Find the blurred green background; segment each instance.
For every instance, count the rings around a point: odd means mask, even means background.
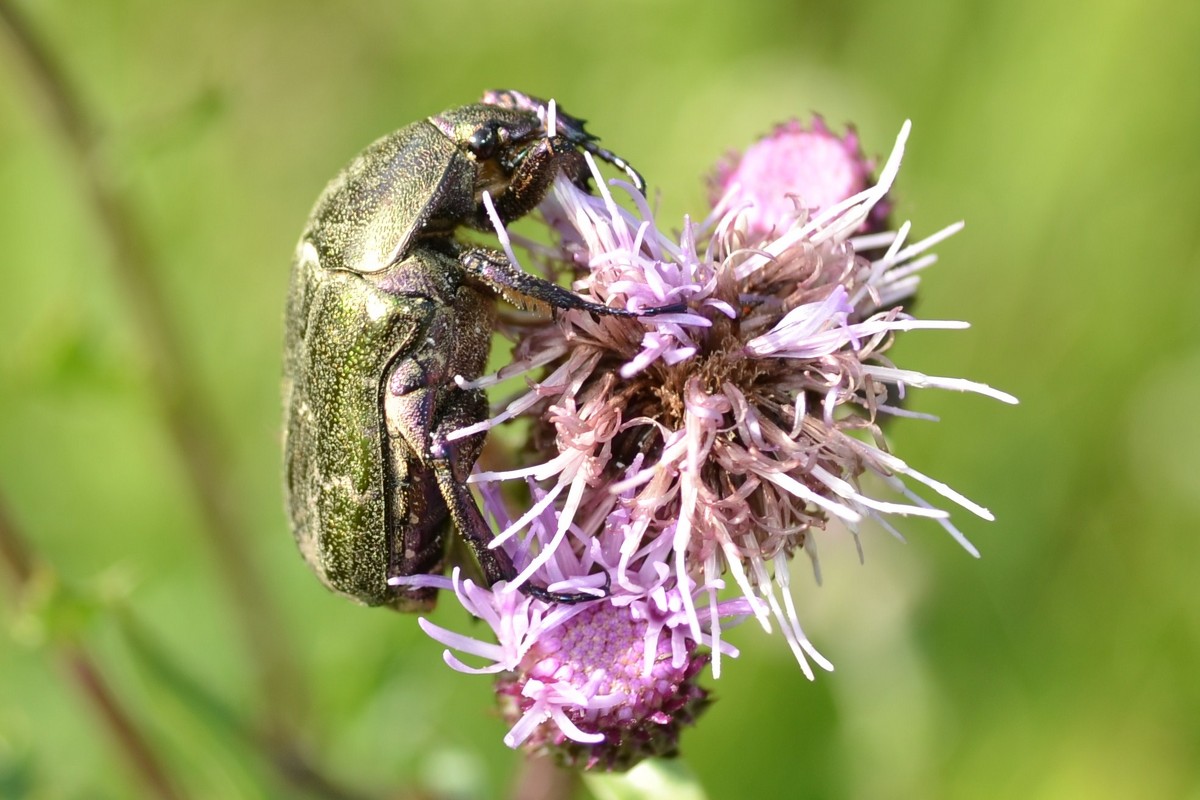
[[[865,538],[865,566],[843,534],[823,537],[824,588],[800,571],[795,593],[808,634],[838,669],[806,682],[783,641],[745,625],[731,637],[744,651],[713,686],[719,701],[684,741],[684,752],[712,797],[1200,798],[1200,236],[1200,4],[1181,2],[767,3],[393,3],[4,0],[46,46],[95,124],[88,173],[7,28],[0,35],[0,484],[9,516],[41,563],[19,595],[5,590],[0,641],[0,797],[119,798],[147,792],[80,687],[80,659],[94,665],[186,797],[331,797],[304,763],[364,797],[506,795],[521,759],[503,747],[487,679],[452,673],[412,619],[357,607],[324,591],[297,556],[281,508],[278,444],[282,311],[293,245],[316,194],[349,157],[378,135],[499,86],[555,97],[650,177],[668,221],[705,208],[702,176],[716,159],[786,117],[819,109],[831,123],[856,122],[868,153],[885,155],[905,117],[915,124],[895,198],[920,235],[963,217],[968,228],[943,246],[922,290],[922,316],[971,320],[971,331],[906,334],[894,352],[901,365],[989,382],[1021,397],[1016,409],[974,396],[918,390],[913,405],[943,422],[902,421],[891,433],[898,454],[994,510],[995,524],[956,515],[984,555],[975,562],[932,525],[906,524],[907,546],[874,529]],[[150,276],[123,273],[85,175],[98,175],[135,223],[130,242]],[[148,336],[146,286],[156,286],[167,313]],[[434,619],[461,631],[468,623],[446,602]]]

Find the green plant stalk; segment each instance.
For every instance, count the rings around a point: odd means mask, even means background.
[[[134,773],[151,795],[162,800],[182,800],[186,796],[179,790],[136,722],[102,674],[96,660],[85,646],[78,642],[57,643],[56,654],[68,675],[110,735],[114,746],[123,756]],[[9,574],[13,596],[18,602],[35,577],[38,568],[37,563],[12,519],[2,496],[0,496],[0,556]]]
[[[278,739],[286,740],[290,714],[300,707],[300,679],[284,637],[277,606],[264,589],[266,583],[246,544],[253,539],[238,511],[241,507],[214,439],[216,416],[194,376],[198,374],[175,326],[159,280],[162,271],[155,262],[142,227],[130,201],[120,190],[98,147],[97,128],[51,50],[7,0],[0,0],[0,27],[7,29],[9,43],[28,75],[33,96],[42,104],[52,126],[61,136],[78,178],[111,250],[110,264],[149,359],[149,384],[202,516],[203,529],[233,603],[243,643],[253,662],[267,726]]]

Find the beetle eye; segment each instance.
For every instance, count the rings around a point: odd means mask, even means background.
[[[481,127],[474,131],[468,140],[467,145],[478,160],[486,160],[493,157],[499,141],[495,125],[489,124]]]

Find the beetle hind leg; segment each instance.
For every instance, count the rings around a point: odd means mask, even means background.
[[[466,482],[483,445],[483,433],[453,442],[446,441],[448,433],[465,427],[486,416],[486,398],[482,390],[456,392],[454,398],[447,402],[446,409],[431,437],[431,467],[451,518],[476,558],[489,585],[502,581],[511,582],[518,573],[507,551],[489,546],[494,536]],[[528,582],[519,587],[522,592],[546,602],[571,604],[595,600],[608,595],[610,580],[607,575],[602,596],[591,593],[558,593],[541,586]]]
[[[517,576],[517,571],[506,551],[501,548],[489,548],[493,535],[466,484],[455,477],[448,462],[435,460],[434,470],[451,516],[467,544],[476,558],[489,585],[502,581],[510,582]],[[574,604],[596,600],[608,596],[612,579],[606,574],[602,594],[580,592],[564,593],[551,591],[545,587],[528,581],[518,587],[521,592],[548,603]]]
[[[390,479],[387,485],[388,492],[387,503],[389,532],[388,577],[406,577],[418,575],[438,575],[444,572],[447,536],[451,534],[449,514],[441,497],[434,474],[418,463],[397,459],[397,470],[391,474],[400,477],[402,469],[407,471],[400,480]],[[431,611],[436,603],[437,590],[431,587],[391,585],[389,605],[400,611]]]

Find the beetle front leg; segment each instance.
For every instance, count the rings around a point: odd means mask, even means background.
[[[686,309],[685,304],[674,304],[652,308],[637,312],[607,306],[585,299],[557,284],[527,273],[515,266],[501,253],[482,247],[465,248],[459,255],[459,260],[467,274],[485,284],[507,298],[511,298],[513,294],[534,299],[555,309],[567,310],[574,309],[607,316],[630,317],[653,316],[666,313],[679,313]]]
[[[452,520],[475,556],[489,585],[502,581],[511,582],[518,573],[508,553],[501,547],[488,547],[494,536],[466,482],[483,445],[483,433],[453,442],[447,441],[447,434],[472,424],[486,416],[487,407],[485,394],[479,390],[460,392],[446,404],[446,410],[431,437],[431,465]],[[550,592],[547,588],[528,582],[519,587],[520,591],[545,602],[571,604],[595,600],[607,595],[609,583],[607,579],[602,594]]]

